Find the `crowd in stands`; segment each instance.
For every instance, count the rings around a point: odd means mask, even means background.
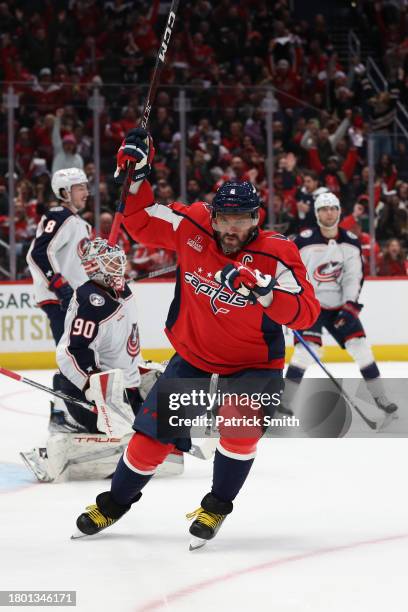
[[[180,197],[180,132],[175,102],[182,85],[189,102],[186,169],[187,177],[187,204],[202,199],[210,203],[219,184],[228,179],[253,181],[266,203],[269,195],[265,171],[266,145],[265,109],[268,87],[273,87],[275,105],[273,119],[274,186],[273,203],[277,230],[291,236],[314,223],[313,206],[314,192],[323,185],[340,197],[344,227],[360,236],[367,273],[370,248],[368,204],[368,136],[372,133],[375,144],[375,257],[377,274],[406,274],[405,250],[408,246],[408,141],[393,135],[395,103],[408,101],[405,62],[408,51],[404,9],[398,11],[398,24],[390,18],[389,2],[361,3],[361,19],[376,25],[378,36],[382,37],[385,55],[392,50],[398,55],[398,70],[388,70],[389,90],[376,94],[358,57],[351,67],[342,64],[331,42],[330,31],[323,15],[312,15],[309,22],[294,19],[288,0],[221,0],[215,4],[205,0],[182,2],[149,126],[155,143],[156,153],[151,177],[157,202],[168,203]],[[118,191],[113,179],[116,151],[127,131],[138,124],[169,3],[160,0],[10,0],[0,3],[0,67],[1,95],[12,85],[20,100],[15,112],[15,206],[20,278],[27,274],[23,258],[43,211],[56,201],[49,184],[52,171],[66,167],[83,168],[89,180],[90,198],[83,216],[94,223],[94,195],[99,189],[101,204],[101,235],[108,235]],[[173,254],[137,245],[123,231],[120,240],[129,258],[129,274],[133,277],[172,264]],[[7,150],[7,108],[0,105],[0,239],[8,241]],[[93,114],[88,101],[96,87],[105,100],[100,119],[101,145],[101,178],[96,185],[93,152]]]

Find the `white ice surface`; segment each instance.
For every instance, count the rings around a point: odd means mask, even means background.
[[[406,438],[387,438],[380,435],[370,439],[272,439],[262,440],[252,473],[217,538],[204,549],[192,553],[188,551],[188,524],[183,515],[199,506],[201,498],[211,487],[211,462],[203,462],[187,456],[184,476],[151,481],[141,500],[117,525],[92,539],[70,541],[76,517],[98,492],[109,489],[109,482],[64,483],[59,485],[37,483],[21,462],[18,453],[46,440],[49,397],[20,383],[2,377],[0,389],[0,590],[77,590],[77,610],[94,612],[152,610],[186,611],[317,612],[406,612],[408,608],[408,446]],[[408,364],[384,363],[379,365],[384,376],[407,378]],[[337,376],[359,374],[354,364],[329,364]],[[52,372],[30,371],[22,374],[50,385]],[[320,376],[315,368],[308,375]]]

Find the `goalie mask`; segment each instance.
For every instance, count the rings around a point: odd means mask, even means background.
[[[118,246],[109,246],[108,241],[101,238],[96,238],[85,245],[81,253],[81,262],[88,277],[92,280],[104,286],[119,291],[123,290],[125,283],[126,256],[123,250]]]

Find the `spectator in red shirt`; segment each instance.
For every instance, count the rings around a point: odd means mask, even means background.
[[[229,133],[222,139],[222,144],[232,153],[239,154],[241,150],[242,146],[243,132],[242,123],[239,121],[234,121],[230,123],[229,129]]]
[[[214,50],[204,41],[204,38],[201,32],[197,32],[193,37],[189,37],[188,41],[190,53],[190,61],[193,71],[193,76],[205,76],[211,69],[215,60]]]
[[[92,36],[87,36],[85,40],[78,50],[75,57],[75,65],[83,67],[86,65],[90,65],[93,71],[98,70],[99,63],[103,58],[103,54],[101,50],[98,46],[94,37]]]
[[[52,71],[46,67],[41,69],[39,73],[38,82],[32,87],[29,95],[33,99],[33,103],[38,111],[42,114],[54,112],[60,104],[61,94],[61,87],[52,81]]]
[[[158,48],[158,40],[154,30],[158,15],[159,4],[160,0],[153,0],[153,4],[150,15],[146,16],[139,14],[136,21],[133,31],[133,35],[134,41],[138,48],[145,54],[151,54]]]
[[[299,107],[301,103],[300,99],[301,95],[301,78],[292,70],[291,70],[289,61],[285,59],[280,59],[277,63],[276,70],[273,74],[273,84],[277,89],[276,96],[280,104],[282,109]]]
[[[32,225],[37,225],[40,219],[40,215],[37,212],[37,201],[34,195],[34,188],[31,182],[27,179],[23,179],[17,183],[15,205],[20,205],[24,208],[28,223]]]
[[[361,228],[368,228],[368,196],[363,195],[358,198],[358,201],[354,204],[352,213],[344,217],[340,223],[340,227],[344,229],[349,230],[355,233],[355,227],[358,226]]]
[[[400,241],[397,239],[393,238],[388,240],[383,250],[383,255],[378,270],[379,276],[405,276],[408,274],[406,257]]]
[[[39,156],[45,157],[49,165],[51,164],[53,155],[52,132],[55,118],[53,114],[46,114],[48,115],[38,117],[32,131],[33,133],[33,141],[36,149]]]
[[[26,127],[22,127],[19,131],[15,148],[15,155],[16,165],[19,172],[23,175],[27,175],[29,171],[32,158],[34,155],[35,149],[33,145],[30,130]]]

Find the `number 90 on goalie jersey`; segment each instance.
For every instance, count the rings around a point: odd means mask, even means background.
[[[138,326],[136,300],[128,284],[121,293],[105,289],[93,282],[89,281],[79,287],[75,292],[66,315],[64,333],[57,347],[57,363],[62,373],[77,387],[82,390],[86,385],[92,372],[119,369],[123,372],[124,384],[126,388],[138,387],[140,383],[140,375],[138,366],[142,361],[140,350],[140,342]]]

